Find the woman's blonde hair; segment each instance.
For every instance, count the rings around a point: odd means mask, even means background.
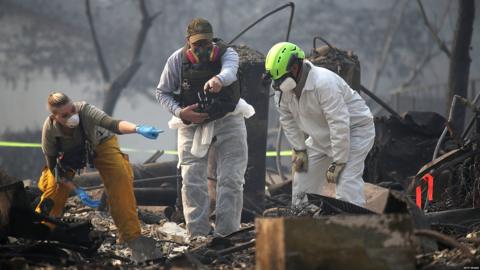
[[[70,98],[65,94],[60,92],[51,92],[48,97],[47,106],[47,108],[51,113],[53,109],[58,108],[71,102]]]

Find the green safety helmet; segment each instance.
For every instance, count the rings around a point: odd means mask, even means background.
[[[303,50],[295,44],[288,42],[281,42],[274,45],[269,51],[266,58],[265,64],[265,68],[266,72],[273,80],[277,80],[287,73],[288,73],[291,66],[295,62],[294,60],[303,59],[305,58],[305,54]]]

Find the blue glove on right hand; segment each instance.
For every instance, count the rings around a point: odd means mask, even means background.
[[[136,131],[137,133],[142,135],[147,138],[151,139],[155,139],[157,138],[159,133],[163,133],[164,131],[151,126],[141,125],[140,125],[136,127]]]
[[[81,188],[77,187],[75,190],[75,192],[82,202],[84,204],[87,206],[94,208],[98,208],[100,205],[100,200],[95,200],[91,199],[89,195]]]

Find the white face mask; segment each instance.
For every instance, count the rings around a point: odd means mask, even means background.
[[[66,126],[70,128],[74,128],[79,125],[79,121],[80,121],[78,113],[74,114],[66,121]]]
[[[290,77],[288,77],[280,84],[279,89],[283,92],[289,92],[294,90],[297,84],[296,83],[294,79]]]

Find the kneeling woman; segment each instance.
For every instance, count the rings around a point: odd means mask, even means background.
[[[61,216],[67,199],[74,186],[70,181],[78,170],[84,168],[89,162],[97,169],[103,181],[108,198],[110,212],[119,232],[121,240],[126,242],[132,248],[133,258],[140,261],[153,257],[154,243],[153,239],[141,237],[141,231],[136,209],[136,202],[133,190],[133,173],[127,156],[120,151],[119,145],[115,134],[123,134],[138,133],[150,139],[156,139],[161,131],[149,126],[138,126],[130,122],[113,119],[104,112],[92,105],[82,102],[72,102],[68,96],[59,92],[49,94],[48,101],[48,109],[51,114],[45,121],[42,132],[42,149],[46,159],[47,166],[43,171],[38,184],[43,193],[36,211],[51,216]]]

